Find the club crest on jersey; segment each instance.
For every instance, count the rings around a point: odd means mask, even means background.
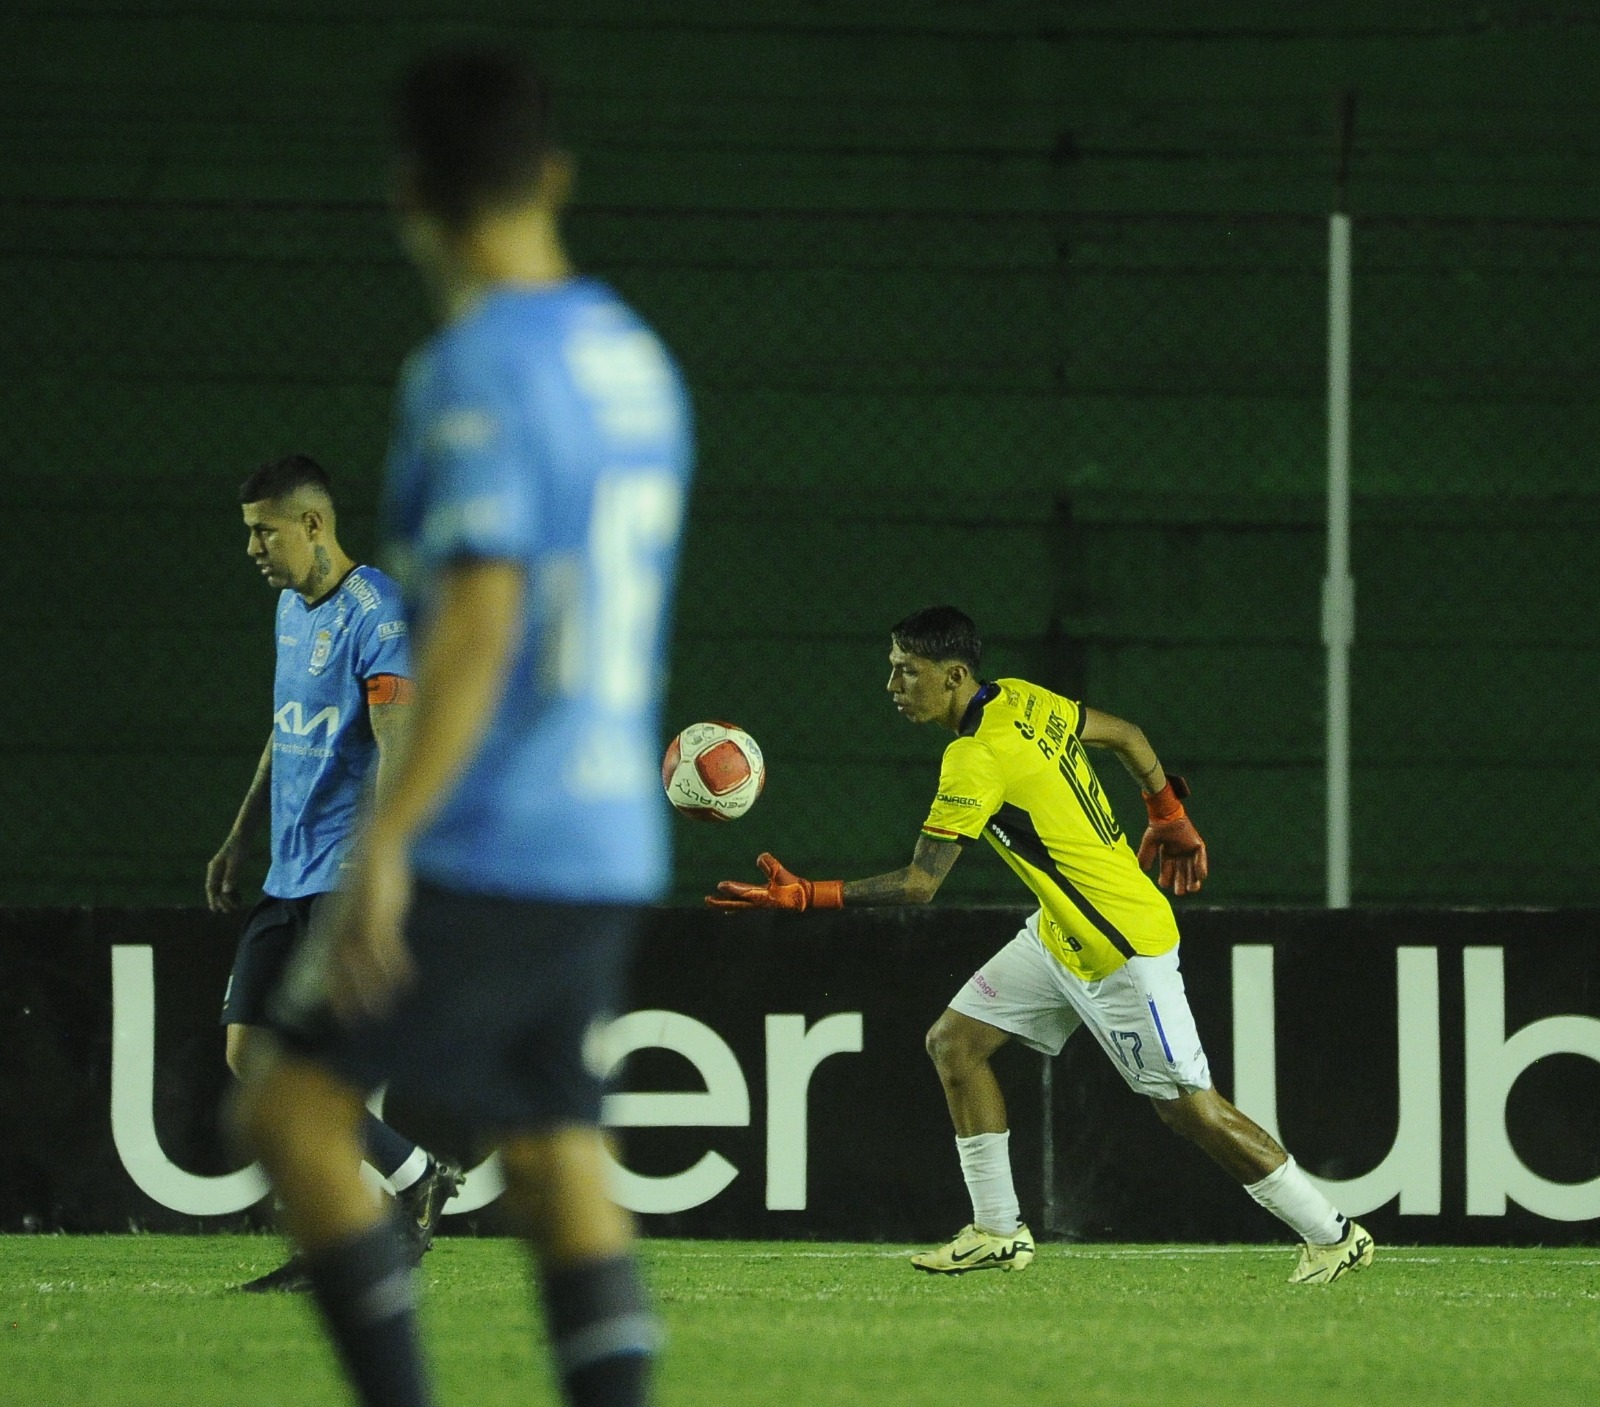
[[[308,667],[309,673],[315,675],[320,673],[328,661],[332,647],[332,632],[326,629],[317,631]]]

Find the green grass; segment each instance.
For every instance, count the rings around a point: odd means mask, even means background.
[[[653,1241],[644,1250],[670,1339],[659,1382],[662,1407],[897,1407],[901,1404],[1158,1404],[1162,1407],[1294,1407],[1298,1404],[1591,1406],[1600,1399],[1600,1251],[1384,1248],[1372,1269],[1329,1288],[1292,1289],[1283,1283],[1293,1259],[1288,1248],[1046,1246],[1028,1273],[939,1278],[914,1274],[896,1249],[879,1246]],[[36,1407],[165,1407],[174,1402],[235,1407],[315,1407],[347,1401],[307,1303],[297,1298],[230,1295],[226,1287],[276,1265],[280,1246],[269,1237],[0,1237],[0,1400]],[[443,1404],[555,1404],[515,1244],[448,1238],[426,1260],[424,1315]]]

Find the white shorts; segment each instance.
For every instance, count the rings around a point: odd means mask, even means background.
[[[1088,983],[1067,969],[1045,948],[1038,935],[1038,913],[1033,914],[1015,938],[983,966],[948,1004],[953,1010],[1007,1032],[1026,1045],[1053,1057],[1081,1024],[1087,1026],[1133,1090],[1153,1098],[1170,1099],[1211,1087],[1209,1068],[1186,997],[1176,948],[1158,957],[1134,957],[1104,979]]]

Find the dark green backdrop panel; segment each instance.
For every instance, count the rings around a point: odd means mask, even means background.
[[[820,873],[856,873],[903,863],[931,789],[942,739],[894,717],[882,694],[887,624],[933,599],[963,604],[983,625],[991,673],[1026,673],[1134,718],[1193,781],[1222,899],[1315,899],[1321,892],[1323,702],[1320,615],[1326,254],[1339,92],[1359,90],[1347,194],[1355,212],[1356,896],[1370,901],[1583,902],[1589,882],[1554,840],[1560,811],[1600,754],[1588,702],[1600,682],[1590,550],[1600,486],[1597,109],[1585,103],[1600,19],[1503,1],[1371,0],[1303,14],[1260,0],[1206,6],[804,2],[683,6],[664,0],[483,0],[465,20],[423,0],[268,0],[250,7],[21,0],[0,17],[0,51],[12,58],[0,126],[0,630],[0,901],[192,902],[269,724],[270,599],[245,563],[233,487],[262,458],[304,448],[335,470],[349,541],[367,556],[395,372],[429,315],[384,214],[383,96],[400,62],[428,41],[465,36],[525,42],[545,56],[580,172],[571,243],[658,326],[685,366],[696,400],[702,460],[686,550],[668,720],[732,715],[760,736],[773,766],[767,796],[739,826],[680,829],[678,895],[689,898],[766,847]],[[1009,895],[1008,872],[977,850],[950,881],[969,898]],[[1140,803],[1114,764],[1106,783],[1130,830]]]

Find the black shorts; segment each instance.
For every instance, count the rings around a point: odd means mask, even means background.
[[[274,1005],[274,1023],[286,1047],[366,1091],[388,1081],[390,1092],[460,1116],[482,1133],[523,1132],[564,1124],[598,1125],[606,1070],[596,1068],[593,1033],[619,1011],[641,911],[625,906],[556,904],[468,894],[419,883],[407,924],[407,941],[415,977],[385,1017],[340,1026],[321,999],[318,949],[309,947]]]
[[[308,931],[313,913],[325,895],[321,894],[292,899],[265,896],[248,912],[222,1003],[221,1025],[266,1025],[268,1000],[290,959]]]

